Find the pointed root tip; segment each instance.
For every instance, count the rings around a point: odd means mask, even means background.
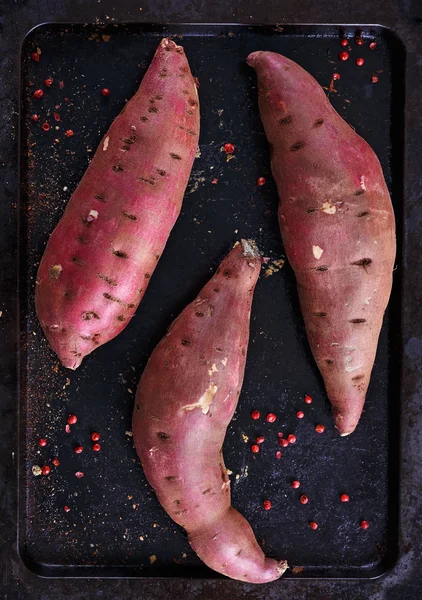
[[[244,256],[256,258],[262,258],[262,256],[254,240],[249,239],[247,240],[245,239],[241,239],[241,243],[243,251]]]
[[[168,38],[163,38],[160,43],[161,47],[167,50],[174,50],[183,51],[183,47],[178,45],[172,40]]]
[[[248,55],[247,59],[246,60],[247,63],[250,67],[255,68],[256,64],[261,53],[261,51],[255,51]]]
[[[81,365],[83,358],[83,357],[74,358],[72,357],[63,357],[63,358],[59,356],[62,365],[66,368],[71,370],[75,370]]]

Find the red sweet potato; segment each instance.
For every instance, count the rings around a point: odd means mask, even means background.
[[[271,151],[271,164],[280,199],[279,222],[287,255],[296,275],[301,307],[312,352],[324,379],[328,396],[332,404],[335,423],[342,436],[354,431],[360,418],[374,361],[384,313],[390,296],[396,247],[394,213],[379,161],[371,148],[334,110],[319,84],[301,67],[283,56],[269,52],[254,52],[248,58],[248,64],[255,69],[258,77],[260,112]]]
[[[197,88],[182,47],[167,39],[163,38],[137,93],[126,105],[105,135],[77,189],[72,196],[60,221],[49,240],[38,271],[36,290],[36,311],[46,336],[64,366],[76,370],[85,356],[120,333],[129,322],[141,300],[173,226],[180,212],[183,197],[197,148],[199,132],[199,109]]]
[[[261,583],[277,579],[288,565],[265,557],[255,538],[249,523],[230,504],[230,482],[222,455],[222,447],[227,427],[236,408],[243,380],[249,334],[250,312],[254,289],[260,271],[261,259],[251,242],[243,241],[235,246],[197,297],[173,323],[167,334],[152,353],[138,386],[133,417],[133,437],[146,477],[154,489],[161,504],[174,521],[186,529],[191,546],[202,560],[211,568],[230,577],[244,581]]]

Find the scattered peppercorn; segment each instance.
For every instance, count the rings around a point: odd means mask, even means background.
[[[287,439],[288,443],[293,444],[297,441],[297,439],[295,435],[291,434],[289,434]]]
[[[374,84],[378,82],[379,80],[378,76],[374,75],[372,75],[371,80],[372,84],[373,82]]]
[[[253,410],[251,414],[252,419],[257,420],[260,418],[260,411],[256,410]]]
[[[83,451],[83,446],[79,445],[74,448],[74,452],[77,454],[81,454]]]
[[[283,437],[283,433],[282,432],[278,432],[278,434],[277,434],[279,438],[282,438]]]
[[[264,500],[263,502],[263,506],[265,510],[267,510],[271,509],[271,501],[269,500]]]
[[[267,422],[271,423],[275,422],[277,418],[275,414],[273,413],[268,413],[266,416],[266,418]]]
[[[41,447],[45,447],[47,444],[47,439],[43,438],[40,438],[38,442],[39,446]]]
[[[333,79],[335,80],[339,80],[341,76],[340,75],[339,73],[335,72],[333,75]]]
[[[360,57],[356,59],[356,65],[360,67],[361,66],[364,64],[364,59]]]
[[[259,186],[261,186],[265,185],[266,181],[265,177],[261,177],[257,179],[257,185]]]
[[[261,444],[263,443],[265,438],[263,437],[265,436],[257,436],[256,438],[256,442],[257,444]]]
[[[59,81],[59,88],[62,89],[64,88],[64,83],[63,81]]]
[[[326,430],[325,429],[324,425],[320,424],[317,424],[315,427],[316,432],[318,433],[322,433]]]
[[[258,445],[257,444],[253,444],[251,447],[251,451],[254,453],[259,453],[259,449],[260,450]]]
[[[110,90],[107,88],[103,88],[101,92],[101,94],[105,97],[109,96],[110,94]]]
[[[58,467],[60,464],[59,459],[58,461],[58,457],[57,459],[56,457],[52,459],[52,464],[56,467]]]
[[[52,83],[53,85],[53,80],[52,78],[48,78],[44,81],[44,85],[47,87],[51,87]]]
[[[289,444],[288,440],[283,438],[279,438],[279,445],[284,448],[286,448]]]
[[[97,452],[101,450],[101,445],[98,443],[94,443],[92,447],[93,451]]]
[[[343,51],[339,53],[339,58],[341,61],[345,61],[349,59],[349,53],[345,51]]]
[[[53,112],[53,116],[55,121],[58,122],[62,121],[60,116],[57,112]]]
[[[71,429],[69,425],[70,424],[66,424],[65,429],[65,430],[68,435],[71,431]]]
[[[210,182],[215,185],[216,184],[218,183],[218,179],[216,178],[215,178]]]
[[[360,46],[364,44],[364,41],[362,37],[360,36],[356,36],[355,39],[355,43]]]
[[[33,114],[32,117],[31,117],[34,122],[37,122],[39,120],[39,116],[37,114]]]
[[[348,40],[344,38],[340,41],[341,46],[346,47],[348,44]]]
[[[369,522],[365,520],[363,520],[362,522],[361,520],[360,527],[364,530],[365,530],[369,528]]]
[[[75,473],[75,476],[78,478],[82,478],[84,477],[84,473],[79,471]]]
[[[42,475],[46,475],[50,474],[50,467],[48,465],[44,465],[42,468]]]
[[[350,499],[348,495],[346,494],[341,494],[340,498],[341,502],[349,502]]]
[[[41,126],[44,131],[49,131],[50,129],[50,125],[46,122],[41,125],[43,126]]]
[[[71,510],[69,506],[65,505],[64,508],[64,510],[66,513],[70,511]]]
[[[44,94],[43,90],[39,89],[33,92],[33,98],[38,99],[42,98]]]
[[[317,530],[318,528],[318,524],[316,522],[312,521],[311,522],[310,520],[309,525],[312,530]]]
[[[312,397],[308,395],[305,395],[304,399],[305,403],[310,404],[312,403]]]
[[[299,419],[305,418],[303,417],[305,416],[303,411],[297,411],[296,416]]]
[[[69,425],[73,425],[76,424],[77,420],[78,420],[76,415],[69,415],[68,419],[68,423]]]
[[[224,146],[224,150],[226,153],[227,154],[233,154],[235,150],[235,146],[231,143],[226,143]]]
[[[300,498],[300,500],[301,504],[305,505],[309,502],[309,498],[305,495],[301,495]]]
[[[282,455],[281,451],[277,451],[276,454],[276,458],[279,459],[283,456]]]
[[[38,52],[32,52],[31,55],[32,60],[36,62],[39,62],[40,58],[40,54],[39,56]]]
[[[369,45],[369,49],[373,50],[375,49],[377,45],[375,41],[372,41]]]
[[[291,485],[293,489],[297,489],[299,488],[301,484],[299,480],[296,480],[292,481]]]
[[[92,441],[96,442],[97,441],[100,439],[100,434],[97,432],[93,432],[91,435],[91,437]]]
[[[74,134],[73,130],[69,129],[70,130],[66,130],[65,135],[67,137],[72,137]]]

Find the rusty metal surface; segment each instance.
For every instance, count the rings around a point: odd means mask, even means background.
[[[117,7],[113,2],[29,2],[3,3],[1,22],[3,34],[0,39],[2,86],[0,97],[3,119],[0,141],[2,252],[1,327],[0,398],[1,411],[0,462],[1,495],[0,534],[3,544],[1,553],[3,594],[5,598],[31,600],[67,597],[71,599],[120,597],[125,598],[162,598],[166,596],[205,599],[218,595],[222,598],[278,599],[290,597],[323,600],[343,596],[350,600],[365,599],[377,600],[414,599],[422,597],[422,578],[419,572],[421,557],[421,540],[422,453],[419,433],[422,429],[422,325],[420,313],[422,281],[420,263],[422,212],[420,201],[422,194],[422,179],[420,173],[422,72],[421,39],[422,10],[418,2],[386,4],[379,2],[358,6],[338,5],[328,19],[324,3],[296,4],[284,2],[213,4],[206,8],[199,3],[152,2],[139,6],[122,0]],[[405,282],[403,309],[404,357],[404,391],[401,426],[397,433],[401,440],[400,527],[400,558],[395,568],[381,579],[363,582],[343,581],[286,581],[259,587],[228,581],[92,581],[43,580],[29,573],[18,559],[16,548],[16,397],[16,371],[15,367],[16,329],[16,242],[17,150],[16,144],[18,91],[17,86],[18,53],[20,42],[31,27],[47,20],[62,22],[91,21],[157,21],[250,22],[380,23],[391,27],[404,41],[407,49],[405,195],[404,236],[406,247],[404,258]]]

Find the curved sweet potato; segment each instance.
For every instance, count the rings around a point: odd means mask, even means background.
[[[324,379],[328,396],[332,404],[336,426],[342,435],[350,434],[356,427],[361,414],[374,361],[384,312],[390,295],[395,254],[395,224],[392,206],[379,161],[371,148],[334,110],[319,84],[297,64],[279,54],[268,52],[254,52],[248,58],[248,64],[256,70],[258,78],[260,112],[271,151],[271,164],[280,199],[279,220],[286,252],[296,275],[300,301],[311,349]]]
[[[187,306],[152,353],[138,386],[133,419],[133,437],[146,477],[154,489],[161,504],[174,521],[186,529],[192,548],[209,567],[232,578],[250,582],[261,583],[277,579],[287,567],[286,563],[266,558],[256,540],[250,526],[243,516],[230,506],[230,483],[222,456],[222,447],[227,427],[236,408],[243,379],[249,335],[249,321],[254,288],[260,271],[261,258],[250,242],[243,241],[234,247],[221,264],[217,272],[192,303]]]
[[[182,47],[167,39],[163,38],[137,93],[126,105],[105,135],[83,178],[70,200],[63,216],[49,240],[38,271],[36,290],[36,311],[46,336],[64,366],[76,370],[85,356],[120,333],[130,320],[141,300],[173,226],[180,212],[183,197],[197,148],[199,131],[199,112],[197,88]]]

